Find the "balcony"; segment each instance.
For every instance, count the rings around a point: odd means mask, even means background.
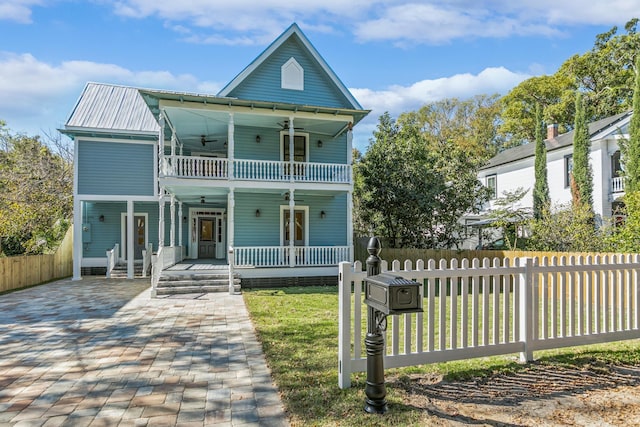
[[[214,158],[191,156],[162,157],[160,173],[162,177],[181,178],[192,178],[218,180],[233,180],[279,182],[288,182],[292,180],[296,182],[347,184],[351,183],[351,166],[346,164],[299,162],[292,163],[283,161],[272,161],[237,159],[230,161],[225,158]]]
[[[611,188],[612,194],[623,193],[624,193],[625,189],[624,188],[624,178],[622,177],[613,177],[611,181]]]

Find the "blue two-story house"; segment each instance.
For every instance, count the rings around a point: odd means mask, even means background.
[[[74,280],[99,268],[108,272],[118,263],[126,265],[127,277],[134,277],[135,268],[142,263],[146,269],[151,252],[160,270],[187,259],[227,265],[244,280],[336,276],[338,262],[352,260],[352,129],[367,113],[331,69],[295,23],[216,95],[207,95],[93,83],[87,84],[62,131],[75,142],[74,221]]]

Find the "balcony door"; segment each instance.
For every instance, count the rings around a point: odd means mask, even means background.
[[[296,206],[294,213],[294,246],[308,246],[308,206]],[[281,206],[281,246],[288,246],[290,243],[290,211],[288,206]]]
[[[293,154],[294,162],[296,162],[293,172],[294,176],[303,176],[305,173],[304,165],[299,163],[308,162],[308,134],[294,134]],[[290,136],[288,133],[282,132],[282,141],[281,160],[287,163],[290,159]],[[285,165],[285,174],[289,175],[291,174],[289,165]]]

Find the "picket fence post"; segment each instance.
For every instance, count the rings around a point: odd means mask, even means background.
[[[533,283],[533,258],[520,257],[518,265],[525,268],[519,275],[519,279],[518,284],[520,288],[519,297],[519,321],[520,325],[519,332],[519,337],[523,345],[523,350],[520,354],[519,358],[521,363],[530,362],[534,360],[532,347],[534,335],[533,330],[534,326],[533,321],[533,310],[538,308],[533,307],[532,303],[535,299],[533,297],[534,288]]]
[[[349,273],[353,267],[349,262],[341,262],[339,265],[339,345],[338,354],[339,358],[338,363],[338,383],[340,389],[350,388],[351,384],[351,319],[351,280]]]

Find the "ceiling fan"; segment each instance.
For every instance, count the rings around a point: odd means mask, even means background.
[[[219,141],[216,139],[207,139],[205,135],[201,135],[200,137],[200,141],[202,145],[203,146],[204,146],[209,142],[215,142]]]
[[[282,123],[278,122],[278,125],[280,125],[282,129],[280,130],[289,130],[290,128],[289,120],[285,120]],[[301,127],[295,127],[294,125],[294,130],[302,130],[305,128]]]

